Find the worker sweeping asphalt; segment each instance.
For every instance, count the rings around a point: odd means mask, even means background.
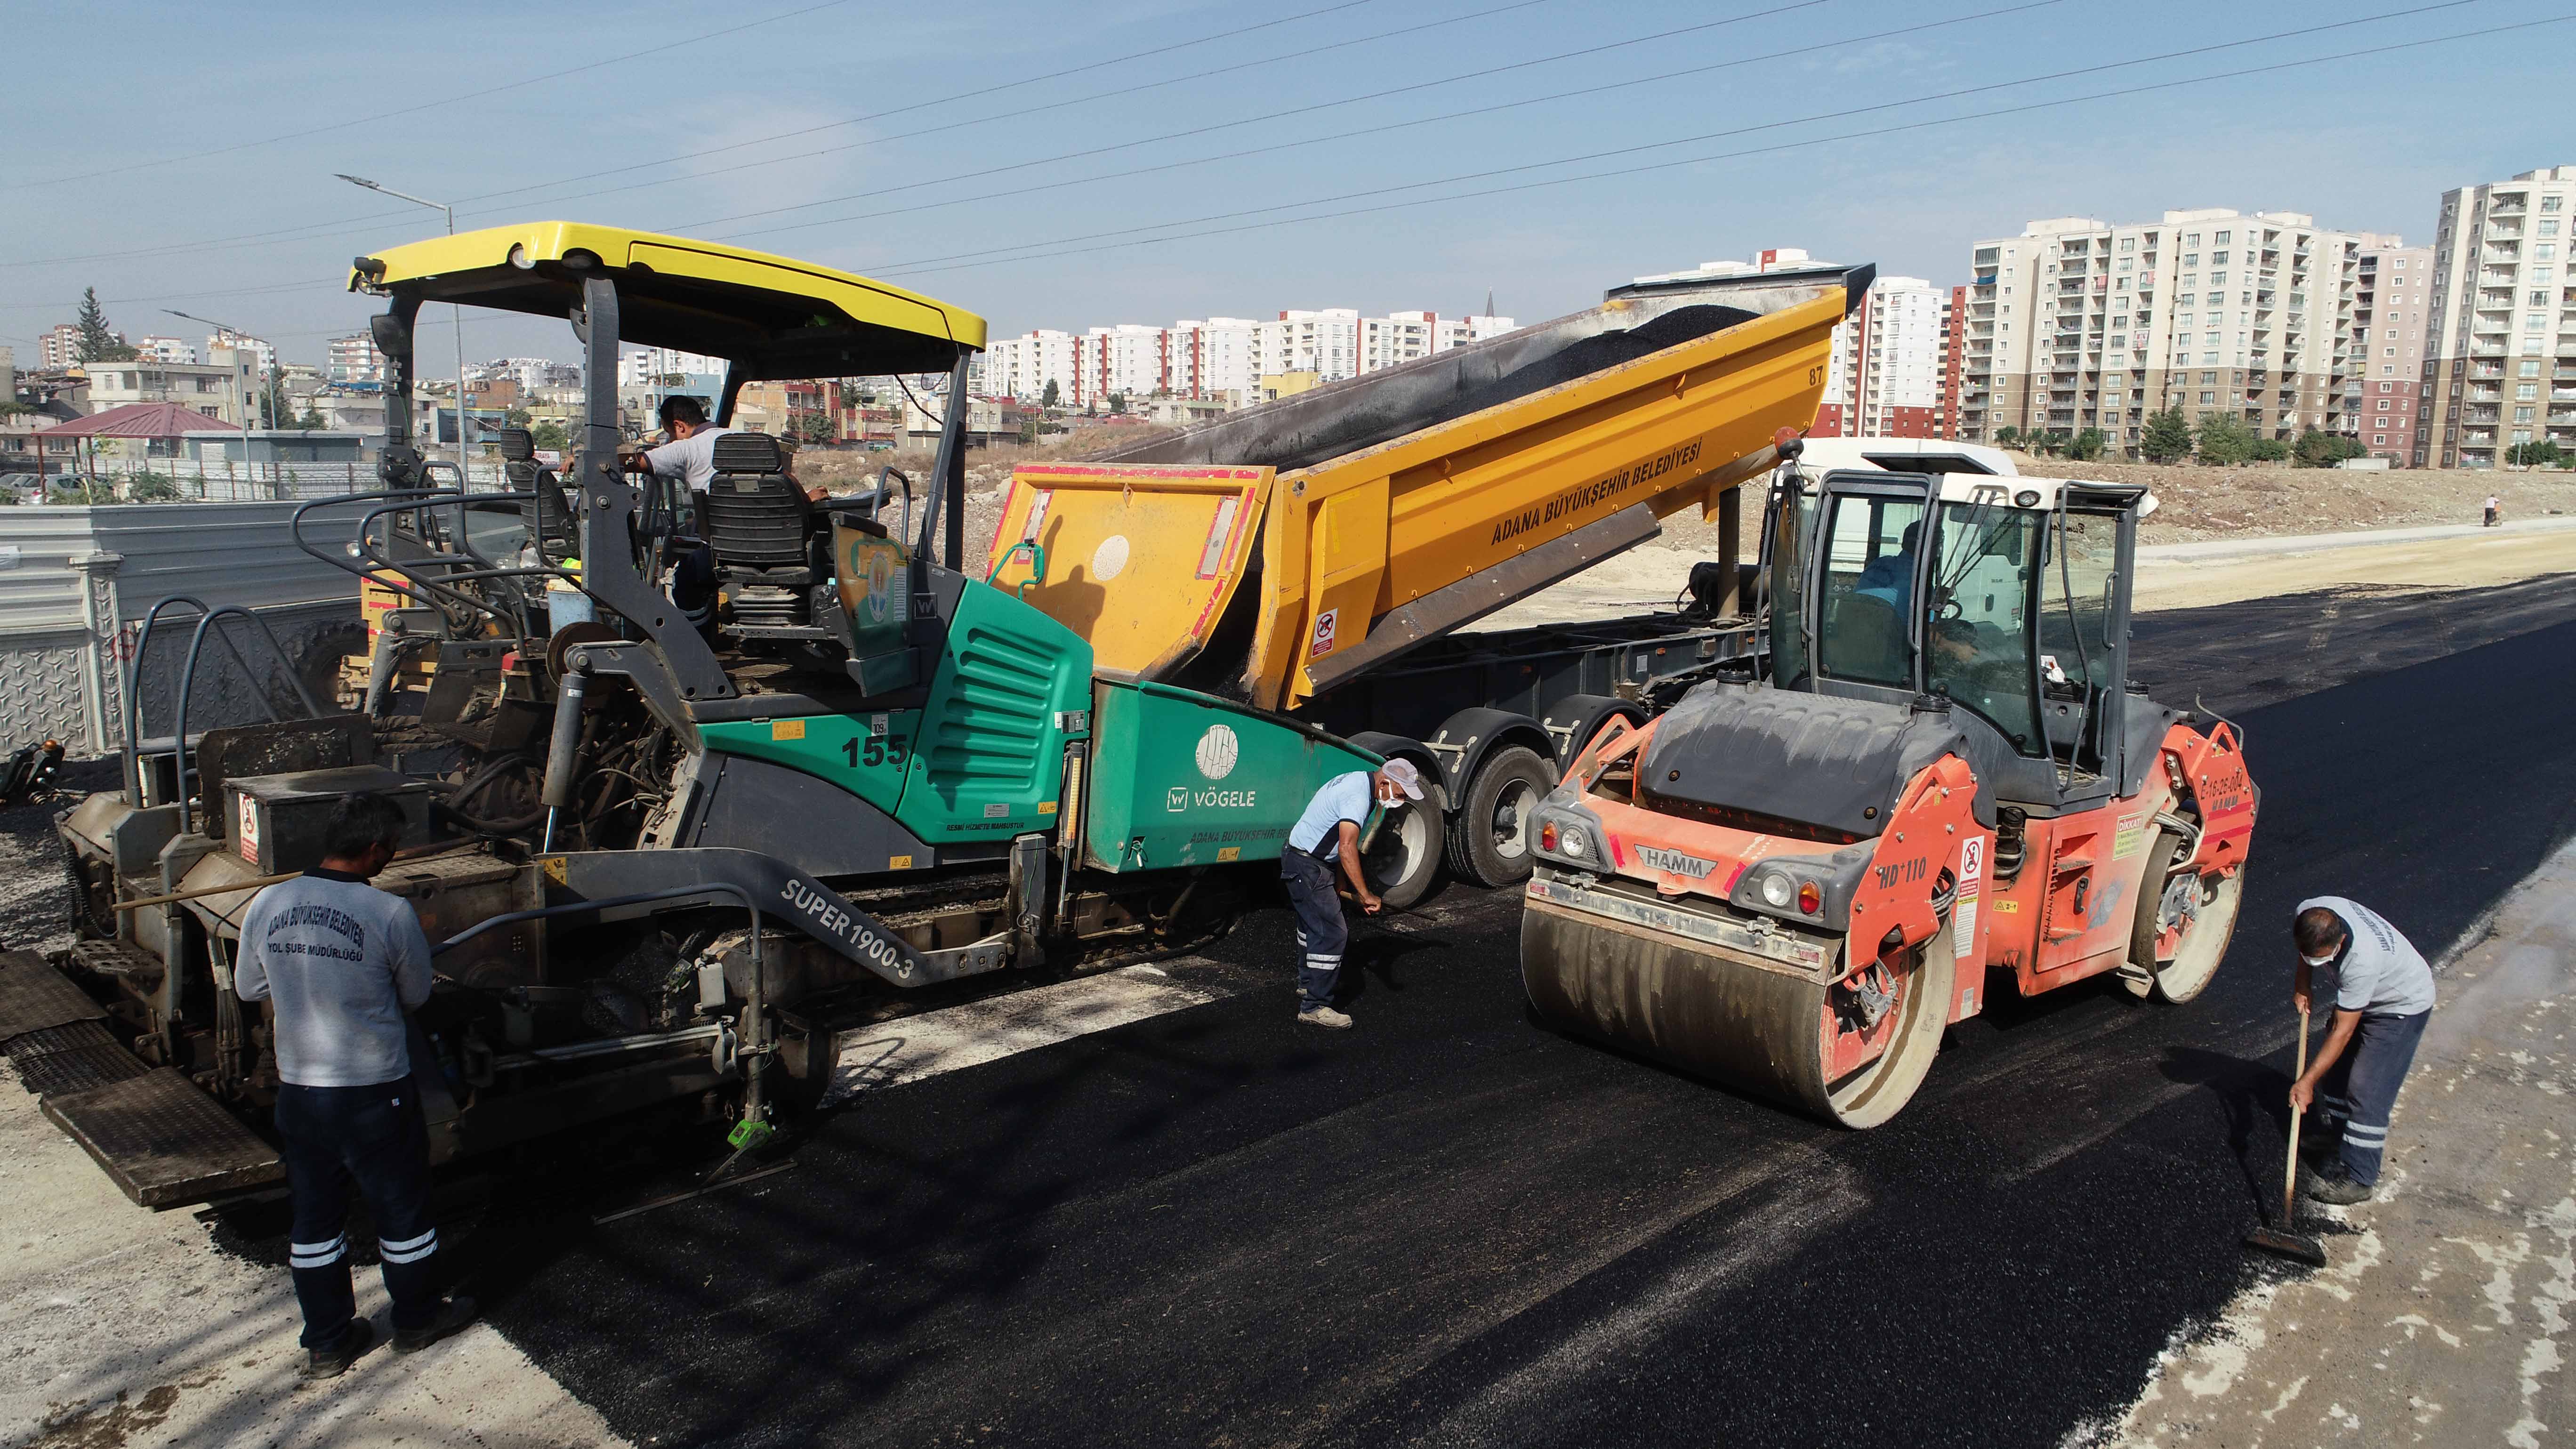
[[[2326,895],[2301,902],[2292,928],[2299,959],[2292,997],[2304,1017],[2310,1008],[2313,973],[2322,969],[2333,973],[2335,1016],[2317,1056],[2289,1089],[2293,1111],[2318,1108],[2317,1157],[2325,1160],[2307,1189],[2312,1200],[2336,1205],[2363,1202],[2373,1195],[2380,1175],[2391,1113],[2437,995],[2431,970],[2419,952],[2386,919],[2348,899]]]
[[[1329,862],[1337,859],[1364,911],[1374,916],[1382,907],[1381,899],[1369,889],[1359,858],[1359,834],[1374,804],[1392,808],[1424,798],[1417,769],[1409,761],[1393,758],[1373,772],[1352,771],[1330,778],[1318,790],[1291,829],[1280,858],[1283,882],[1296,912],[1301,956],[1299,1022],[1344,1030],[1353,1020],[1333,1005],[1349,935]]]

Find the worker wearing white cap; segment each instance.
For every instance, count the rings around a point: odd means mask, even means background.
[[[1282,880],[1296,912],[1301,959],[1299,1022],[1337,1029],[1351,1026],[1351,1018],[1333,1006],[1348,935],[1330,865],[1336,858],[1364,912],[1376,914],[1384,904],[1366,883],[1359,856],[1359,837],[1373,806],[1395,807],[1424,798],[1419,773],[1410,761],[1391,758],[1375,771],[1353,771],[1330,778],[1318,790],[1292,828],[1281,855]]]

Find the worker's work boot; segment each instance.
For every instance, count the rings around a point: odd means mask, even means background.
[[[1353,1024],[1353,1018],[1327,1005],[1299,1010],[1298,1021],[1305,1024],[1337,1029],[1349,1029]]]
[[[2316,1174],[2309,1183],[2306,1194],[2311,1200],[2330,1205],[2351,1205],[2371,1199],[2375,1188],[2358,1182],[2338,1163]]]
[[[336,1378],[346,1373],[375,1342],[374,1330],[368,1319],[352,1318],[337,1344],[327,1348],[319,1347],[309,1349],[307,1362],[299,1372],[299,1378],[306,1382],[315,1382]]]
[[[476,1316],[477,1306],[473,1298],[460,1294],[443,1303],[431,1322],[418,1328],[398,1329],[393,1338],[392,1349],[395,1354],[409,1354],[425,1348],[467,1326]]]

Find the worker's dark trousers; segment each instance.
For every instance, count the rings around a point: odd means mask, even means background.
[[[1299,944],[1302,956],[1299,978],[1301,1013],[1332,1005],[1349,936],[1330,867],[1309,852],[1284,846],[1280,862],[1283,882],[1296,913]]]
[[[2352,1178],[2365,1185],[2375,1186],[2380,1172],[2392,1110],[2430,1014],[2428,1010],[2411,1015],[2367,1013],[2361,1017],[2351,1046],[2320,1078],[2315,1100],[2322,1125],[2341,1129],[2340,1159]]]
[[[382,1271],[397,1330],[427,1326],[439,1308],[436,1267],[437,1237],[431,1217],[426,1119],[409,1078],[373,1086],[328,1088],[282,1085],[274,1113],[294,1204],[289,1263],[305,1326],[301,1341],[307,1349],[336,1345],[355,1315],[345,1227],[351,1182],[370,1210],[378,1233]]]
[[[711,547],[701,547],[680,556],[670,576],[669,597],[692,628],[703,631],[713,622],[718,590],[714,572],[714,560]]]

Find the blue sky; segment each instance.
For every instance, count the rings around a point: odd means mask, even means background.
[[[438,231],[443,220],[333,180],[344,170],[459,205],[460,228],[556,216],[720,238],[894,279],[1019,330],[1334,306],[1501,311],[1528,322],[1583,307],[1629,276],[1785,245],[1947,283],[1964,279],[1968,243],[2043,215],[2143,218],[2179,206],[2306,210],[2327,225],[2429,236],[2440,190],[2576,159],[2563,113],[2576,21],[2006,114],[2007,109],[2574,15],[2576,0],[2380,0],[2340,7],[2185,0],[1746,0],[1717,4],[1502,0],[1286,0],[1264,7],[1157,0],[955,6],[777,0],[583,7],[459,2],[395,12],[316,5],[24,4],[0,24],[13,65],[0,116],[0,342],[26,346],[94,284],[120,331],[203,334],[159,309],[194,311],[273,338],[290,360],[319,361],[324,336],[358,326],[369,307],[339,290],[349,256]],[[547,321],[469,317],[468,355],[573,355],[568,328]]]

